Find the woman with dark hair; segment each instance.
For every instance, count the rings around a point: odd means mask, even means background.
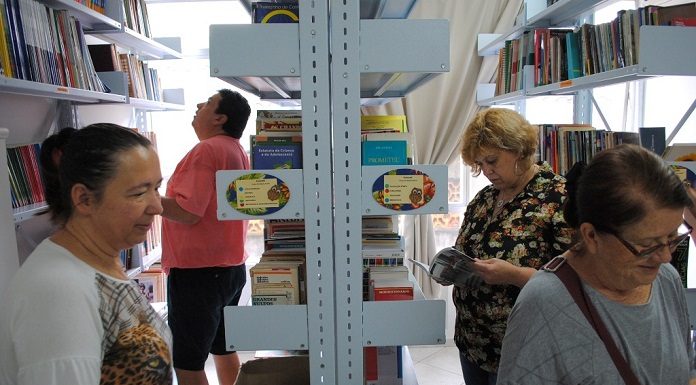
[[[54,234],[39,244],[19,270],[3,294],[0,317],[0,384],[94,384],[103,383],[172,384],[170,330],[141,294],[139,286],[125,275],[119,252],[144,241],[155,216],[162,212],[158,189],[162,180],[158,157],[150,142],[135,131],[112,124],[94,124],[80,130],[66,129],[46,139],[42,145],[41,162],[50,214],[58,228]]]
[[[694,383],[696,369],[686,300],[680,277],[670,263],[673,250],[690,235],[682,226],[684,209],[695,207],[684,186],[665,163],[653,153],[635,145],[621,145],[599,153],[585,169],[576,169],[568,175],[569,198],[564,209],[565,220],[576,229],[575,245],[544,267],[524,287],[512,311],[503,345],[498,384],[681,384]]]
[[[513,110],[493,108],[479,112],[463,133],[461,154],[464,162],[470,166],[474,175],[482,174],[492,183],[481,190],[467,206],[455,247],[477,260],[474,267],[486,283],[478,287],[454,287],[453,300],[457,310],[454,340],[459,349],[463,375],[467,385],[494,385],[508,316],[519,292],[536,270],[568,247],[571,240],[572,230],[563,219],[561,208],[565,198],[565,179],[552,171],[548,163],[535,161],[538,139],[538,129]]]

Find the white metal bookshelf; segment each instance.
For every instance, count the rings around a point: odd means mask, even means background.
[[[183,110],[183,90],[164,90],[165,101],[157,101],[129,98],[126,85],[120,86],[118,92],[106,93],[12,78],[0,74],[0,126],[8,129],[1,132],[2,156],[0,163],[0,184],[3,215],[7,215],[7,229],[4,220],[0,231],[3,247],[0,251],[0,264],[4,273],[0,276],[0,291],[19,266],[19,259],[15,227],[24,221],[30,220],[46,208],[45,202],[13,209],[10,205],[9,188],[9,179],[6,162],[6,148],[41,141],[49,131],[58,127],[63,110],[59,107],[60,101],[66,101],[72,105],[104,106],[114,104],[129,106],[134,113],[139,116],[149,111]],[[181,58],[179,38],[151,39],[123,26],[123,1],[108,1],[105,15],[72,0],[40,0],[41,3],[53,8],[67,10],[70,15],[78,20],[86,36],[88,44],[106,42],[112,42],[121,48],[137,55],[144,60]],[[138,256],[137,266],[128,273],[134,274],[153,263],[156,253],[144,257]],[[20,116],[25,116],[33,123],[26,125],[18,126]],[[15,95],[21,95],[22,105],[14,102]],[[38,112],[46,115],[42,118],[35,116]],[[125,76],[122,72],[120,77],[125,85]],[[27,132],[28,125],[33,132]]]
[[[345,2],[341,0],[300,1],[300,23],[294,24],[212,25],[210,37],[210,74],[266,99],[283,101],[300,100],[302,107],[303,135],[303,198],[307,256],[307,305],[231,307],[224,310],[229,349],[243,350],[309,349],[311,384],[363,384],[363,347],[418,344],[445,343],[445,301],[427,300],[417,293],[415,301],[362,302],[361,221],[365,204],[363,188],[374,181],[365,181],[360,156],[360,102],[377,103],[403,96],[438,74],[449,71],[449,28],[446,20],[404,20],[378,19],[401,9],[400,17],[405,18],[416,1]],[[444,187],[444,205],[433,204],[418,214],[446,212],[447,201]],[[273,44],[273,50],[257,49]],[[394,166],[390,169],[418,167]],[[392,215],[410,213],[390,211]]]
[[[530,80],[533,73],[533,66],[525,66],[522,73],[524,78],[522,89],[514,92],[493,96],[494,88],[479,84],[477,91],[478,105],[485,106],[508,104],[535,96],[562,94],[570,94],[583,90],[658,76],[696,76],[696,68],[693,64],[696,59],[696,30],[692,28],[665,26],[646,26],[640,26],[640,38],[638,48],[638,64],[556,83],[535,87]],[[479,36],[479,56],[496,55],[506,40],[516,38],[524,31],[539,27],[573,27],[578,16],[611,2],[606,0],[561,0],[547,8],[542,9],[528,19],[522,28],[515,28],[510,32],[499,35],[485,34]],[[538,2],[538,0],[527,0],[527,5]]]

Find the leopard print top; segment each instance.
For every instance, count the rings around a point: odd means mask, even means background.
[[[140,292],[137,284],[114,281],[97,274],[97,284],[101,298],[100,313],[105,334],[102,345],[103,357],[100,385],[116,384],[121,385],[155,385],[172,384],[171,336],[168,328],[164,322],[155,312]]]

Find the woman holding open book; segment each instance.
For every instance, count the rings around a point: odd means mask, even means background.
[[[573,246],[548,264],[529,281],[522,291],[513,309],[504,341],[498,383],[503,385],[574,384],[633,385],[644,384],[696,384],[696,369],[686,297],[680,276],[670,262],[674,251],[680,243],[688,241],[690,229],[683,224],[686,207],[696,213],[696,195],[690,186],[686,188],[661,158],[641,147],[625,144],[601,152],[583,169],[568,175],[569,198],[564,213],[567,222],[576,229]]]
[[[570,243],[572,231],[563,219],[561,210],[566,194],[564,178],[552,172],[548,163],[534,163],[538,140],[538,130],[517,113],[506,109],[488,109],[478,113],[463,133],[462,158],[476,176],[481,173],[492,183],[480,191],[467,207],[456,243],[455,248],[476,259],[474,267],[486,283],[478,287],[454,287],[453,299],[457,312],[455,327],[455,341],[460,351],[460,358],[466,385],[495,385],[501,347],[509,314],[520,290],[538,268],[566,249]]]

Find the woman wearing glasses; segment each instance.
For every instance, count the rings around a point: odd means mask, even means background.
[[[683,384],[695,384],[696,368],[685,295],[679,275],[669,263],[678,244],[689,236],[683,218],[685,208],[696,208],[685,187],[662,160],[651,152],[634,145],[622,145],[599,153],[583,171],[567,175],[568,200],[563,211],[566,221],[577,230],[574,246],[550,263],[533,277],[523,289],[512,311],[503,345],[498,384]],[[576,291],[568,283],[575,277]]]

